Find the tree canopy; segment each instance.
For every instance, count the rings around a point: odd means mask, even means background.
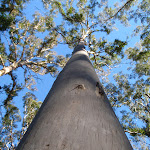
[[[124,0],[119,2],[104,0],[99,1],[95,0],[81,0],[77,1],[73,0],[62,1],[52,0],[42,0],[43,7],[42,10],[38,10],[32,14],[25,14],[25,10],[30,4],[29,0],[4,0],[0,2],[0,30],[1,34],[0,41],[0,73],[1,79],[8,82],[0,84],[0,95],[1,93],[0,110],[1,117],[0,124],[1,133],[0,138],[0,144],[2,149],[14,149],[28,127],[39,108],[42,102],[38,100],[38,98],[35,93],[36,88],[35,83],[42,77],[39,75],[45,75],[50,73],[54,78],[64,66],[69,58],[69,54],[65,56],[56,54],[57,48],[62,49],[62,45],[66,45],[71,49],[75,47],[82,38],[88,51],[90,59],[98,74],[110,101],[132,145],[136,149],[150,149],[150,144],[148,140],[150,136],[150,79],[150,34],[149,30],[150,24],[150,2],[147,0]],[[129,28],[134,23],[132,32],[124,35],[124,40],[121,35],[115,38],[113,34],[116,30],[124,30]],[[130,40],[136,37],[136,44],[130,45]],[[16,99],[20,99],[22,106],[20,107],[15,103]],[[113,72],[117,66],[125,66],[127,70],[122,67],[118,67],[116,75]],[[28,19],[28,15],[32,15],[33,20]],[[22,97],[18,94],[25,93]],[[22,76],[21,81],[19,76]]]

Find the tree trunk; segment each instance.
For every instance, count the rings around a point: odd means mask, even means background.
[[[93,67],[90,61],[87,53],[82,44],[79,44],[74,50],[72,57],[68,62],[61,73],[60,73],[47,96],[40,109],[27,131],[17,148],[17,150],[128,150],[132,149],[132,148],[108,100],[105,94]]]

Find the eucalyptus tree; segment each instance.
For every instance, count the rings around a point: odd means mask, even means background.
[[[85,50],[84,43],[81,38],[81,40],[75,48],[73,52],[73,55],[57,78],[52,87],[50,91],[34,119],[27,131],[23,137],[16,150],[23,150],[34,149],[41,150],[48,149],[59,150],[64,149],[69,150],[84,149],[89,150],[110,149],[114,150],[119,149],[128,150],[132,149],[132,148],[118,120],[113,111],[101,84],[89,59],[87,51]]]
[[[35,79],[38,78],[37,73],[42,74],[50,73],[55,75],[58,67],[63,67],[66,62],[65,58],[56,54],[54,50],[55,46],[59,46],[66,43],[70,48],[74,48],[76,46],[80,39],[83,39],[88,50],[89,56],[92,63],[101,79],[106,78],[112,68],[119,64],[125,55],[123,49],[127,44],[128,41],[123,41],[117,37],[114,41],[108,42],[107,35],[111,35],[112,31],[116,29],[116,22],[119,22],[126,26],[128,26],[130,20],[137,16],[135,20],[146,18],[144,19],[145,23],[142,27],[137,27],[136,32],[143,31],[142,34],[143,41],[148,50],[149,37],[148,33],[148,18],[147,14],[149,13],[148,9],[148,1],[145,0],[138,2],[134,0],[123,1],[119,4],[117,1],[113,6],[109,1],[105,0],[98,1],[94,0],[82,0],[76,1],[70,0],[64,1],[46,0],[42,0],[45,7],[44,15],[35,12],[33,21],[29,21],[26,17],[19,16],[14,22],[10,21],[8,25],[10,29],[2,33],[2,35],[5,40],[1,40],[0,49],[0,64],[1,66],[0,75],[8,77],[12,80],[9,85],[1,85],[1,92],[5,93],[5,97],[1,102],[2,107],[4,108],[6,113],[2,114],[2,135],[1,142],[4,148],[11,147],[10,143],[13,143],[18,137],[18,141],[24,132],[25,132],[33,117],[37,111],[41,103],[37,102],[37,99],[34,94],[34,88]],[[22,131],[18,131],[13,134],[16,127],[16,122],[21,120],[19,113],[19,110],[14,103],[14,99],[18,96],[19,91],[21,91],[26,87],[31,90],[23,97],[24,103],[25,115],[22,119],[23,124]],[[115,86],[111,89],[106,87],[106,91],[111,103],[114,108],[124,105],[132,109],[133,105],[129,105],[119,99],[124,99],[125,95],[121,94],[119,90]],[[123,124],[126,131],[132,133],[129,135],[134,135],[129,123],[127,124]],[[136,54],[135,49],[131,49],[125,52],[131,59],[133,53]],[[20,83],[18,79],[18,71],[23,72],[24,80]],[[43,33],[44,37],[42,38],[38,36],[38,33]],[[117,77],[116,79],[119,85],[123,79],[119,81]],[[135,63],[139,61],[134,59]],[[124,112],[124,118],[127,116]],[[139,60],[142,62],[143,57]],[[11,142],[10,137],[14,140]],[[58,17],[60,21],[56,21]],[[14,121],[12,124],[10,120]],[[143,65],[146,65],[145,61]],[[116,93],[117,99],[115,96]],[[134,88],[138,86],[134,86]],[[148,71],[148,64],[147,69]]]
[[[88,98],[87,94],[84,94],[84,97],[79,94],[78,98],[75,98],[73,104],[77,101],[82,104],[85,99],[88,99],[86,105],[82,107],[77,106],[73,110],[69,107],[70,105],[70,101],[73,101],[73,98],[69,99],[71,91],[83,89],[82,90],[88,89],[88,91],[95,94],[94,89],[96,88],[89,86],[95,84],[98,90],[98,93],[104,93],[100,84],[99,81],[96,82],[97,77],[95,77],[95,73],[91,71],[91,67],[86,67],[92,65],[88,63],[87,57],[81,55],[80,57],[84,57],[85,61],[84,65],[86,66],[79,65],[81,61],[78,57],[74,59],[76,52],[82,50],[75,48],[73,56],[68,63],[55,82],[51,91],[48,95],[39,112],[30,126],[23,138],[17,149],[59,149],[63,148],[68,149],[100,149],[98,148],[106,149],[111,147],[111,143],[117,143],[112,140],[116,139],[121,141],[114,145],[112,145],[113,149],[119,148],[128,149],[132,149],[127,139],[126,141],[120,139],[126,139],[121,129],[117,124],[117,120],[111,122],[111,119],[107,122],[104,118],[105,118],[105,114],[101,116],[96,124],[95,120],[91,126],[95,126],[96,130],[103,131],[103,128],[98,122],[101,122],[103,126],[103,122],[111,126],[116,128],[116,133],[118,128],[120,134],[112,133],[109,134],[116,137],[114,138],[110,138],[107,145],[107,140],[102,141],[104,134],[94,133],[100,136],[95,143],[92,140],[94,136],[90,136],[88,141],[86,141],[87,133],[92,134],[92,132],[88,126],[88,121],[84,126],[86,129],[82,131],[82,126],[77,124],[76,121],[86,119],[85,114],[89,114],[89,116],[98,110],[100,110],[100,102],[96,110],[92,110],[91,106],[88,111],[87,107],[91,104],[87,104],[98,98]],[[108,35],[112,29],[112,24],[107,22],[111,18],[105,19],[102,13],[95,14],[95,9],[103,7],[99,3],[95,1],[91,1],[88,3],[85,1],[79,1],[76,5],[77,9],[74,8],[74,2],[68,1],[64,4],[58,1],[50,1],[50,14],[55,14],[59,13],[62,17],[63,22],[57,25],[52,29],[62,37],[57,43],[60,43],[68,44],[70,48],[77,46],[78,42],[82,40],[84,44],[88,46],[90,51],[91,59],[93,59],[94,65],[97,69],[101,70],[102,67],[106,65],[108,66],[113,65],[119,62],[119,57],[122,58],[123,56],[122,48],[126,45],[126,41],[120,41],[119,39],[115,39],[114,42],[107,44],[106,40],[100,38],[98,41],[94,35],[94,34],[98,32],[104,32]],[[104,99],[107,104],[106,108],[101,108],[101,112],[99,112],[99,116],[108,110],[108,114],[114,115],[112,110],[107,100],[106,95]],[[120,11],[124,9],[129,2],[123,5]],[[72,129],[78,128],[78,134]],[[51,24],[46,26],[51,29]],[[70,118],[67,114],[69,108],[69,110]],[[49,2],[44,1],[46,6]],[[85,84],[78,83],[80,80]],[[71,115],[74,119],[75,116],[75,120],[72,120]],[[105,20],[101,20],[103,16]],[[54,116],[58,114],[58,118]],[[84,115],[80,119],[80,115]],[[61,131],[60,125],[63,129]],[[61,117],[60,121],[57,120]],[[66,86],[69,89],[65,89]],[[117,15],[118,11],[115,15],[113,16]],[[77,84],[77,86],[72,86]],[[70,92],[67,91],[70,89]],[[70,64],[74,63],[74,65]]]
[[[126,115],[126,111],[122,111],[123,116],[121,120],[126,132],[133,136],[134,141],[136,141],[139,134],[142,138],[145,137],[149,137],[149,76],[148,78],[149,72],[149,34],[149,1],[146,0],[140,1],[129,0],[124,2],[120,7],[117,2],[113,7],[109,6],[108,1],[103,1],[99,2],[95,1],[90,1],[83,0],[76,3],[73,1],[67,1],[66,3],[55,1],[45,1],[45,5],[48,9],[48,3],[52,4],[51,5],[51,11],[55,9],[54,13],[60,13],[63,19],[62,24],[55,29],[62,38],[63,43],[67,44],[71,47],[76,46],[73,44],[81,38],[84,39],[87,46],[89,50],[90,58],[95,68],[99,70],[99,74],[104,75],[104,71],[103,67],[106,66],[110,68],[119,62],[119,59],[122,59],[125,54],[129,58],[127,59],[135,61],[135,67],[133,70],[134,75],[131,74],[126,77],[124,83],[124,75],[122,76],[117,75],[115,78],[117,83],[118,83],[119,87],[113,87],[114,92],[111,89],[111,93],[112,94],[108,95],[113,106],[126,106],[129,111],[128,111]],[[132,20],[138,23],[141,19],[141,25],[137,26],[134,31],[132,36],[139,34],[141,35],[141,41],[138,41],[139,45],[134,48],[128,48],[124,55],[122,49],[127,43],[126,41],[120,41],[119,39],[115,39],[114,42],[110,43],[105,39],[106,35],[111,33],[115,27],[116,19],[127,27]],[[139,119],[143,121],[145,126],[141,127],[140,123],[135,123],[134,119]],[[99,31],[101,34],[100,39],[97,39],[98,36],[96,36]],[[149,145],[146,141],[145,147],[149,149]],[[140,79],[134,78],[137,75],[139,75]],[[110,89],[105,88],[109,93]],[[133,84],[133,79],[137,81]],[[115,98],[115,94],[117,94],[117,98]],[[143,149],[143,142],[141,146]],[[130,124],[132,119],[132,125]],[[134,64],[130,64],[131,66]],[[123,93],[120,91],[124,91]],[[130,110],[132,113],[131,115]]]

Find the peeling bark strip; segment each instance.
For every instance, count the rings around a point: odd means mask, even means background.
[[[105,94],[94,69],[90,61],[83,45],[79,44],[74,50],[73,55],[57,78],[52,87],[35,118],[29,127],[23,138],[18,146],[16,150],[78,150],[132,150],[132,148],[108,100]]]

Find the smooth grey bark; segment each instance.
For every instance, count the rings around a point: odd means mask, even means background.
[[[17,148],[17,150],[128,150],[132,149],[132,148],[108,100],[105,94],[94,69],[90,61],[87,53],[84,48],[84,46],[79,44],[74,50],[72,57],[68,62],[61,73],[60,73],[47,96],[40,109],[27,131]]]

